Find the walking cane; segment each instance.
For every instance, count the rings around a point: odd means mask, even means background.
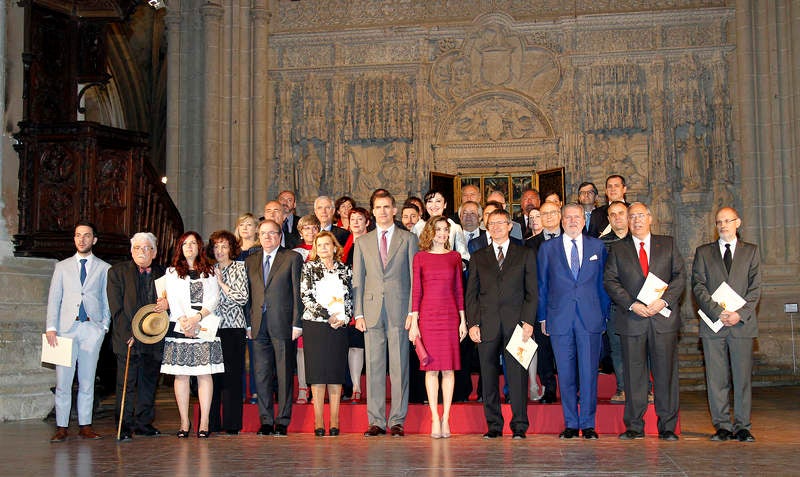
[[[132,339],[128,346],[126,361],[124,377],[124,381],[122,394],[118,428],[117,436],[117,440],[120,440],[121,435],[121,431],[123,420],[125,401],[127,384],[129,365],[130,355],[132,344]]]

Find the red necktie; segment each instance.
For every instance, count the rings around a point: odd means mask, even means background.
[[[647,254],[644,247],[644,242],[640,242],[639,259],[640,265],[644,276],[647,277],[649,270],[648,259]]]
[[[381,237],[379,245],[380,245],[379,250],[381,261],[385,269],[388,261],[388,254],[387,231],[381,231]]]

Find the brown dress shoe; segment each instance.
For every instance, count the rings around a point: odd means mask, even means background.
[[[67,427],[57,427],[56,432],[51,438],[50,441],[52,443],[62,442],[67,439],[68,435],[69,435]]]
[[[403,425],[399,424],[397,424],[392,426],[390,430],[391,432],[391,436],[394,437],[400,437],[404,436],[404,429]]]
[[[79,435],[81,438],[94,440],[103,438],[102,436],[96,433],[93,429],[91,425],[83,425],[85,426],[80,426]]]

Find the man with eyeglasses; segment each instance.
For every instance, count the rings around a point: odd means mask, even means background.
[[[157,257],[156,237],[150,232],[138,232],[131,239],[131,252],[132,260],[115,264],[108,271],[107,292],[112,324],[112,346],[117,359],[116,401],[115,419],[119,419],[125,376],[128,346],[131,350],[128,367],[124,414],[119,440],[131,439],[134,434],[146,436],[158,436],[161,432],[152,425],[155,418],[155,396],[162,360],[163,340],[152,344],[142,343],[134,339],[131,323],[137,311],[143,306],[155,303],[155,313],[169,310],[167,298],[157,296],[155,281],[166,273],[164,267],[152,261]]]
[[[510,427],[514,439],[524,439],[529,425],[527,414],[527,386],[528,372],[505,348],[517,326],[522,326],[524,338],[531,339],[538,300],[535,257],[531,250],[511,242],[508,237],[512,227],[511,215],[501,208],[491,212],[486,223],[487,229],[493,244],[476,251],[470,258],[466,297],[467,318],[470,338],[478,345],[482,384],[482,394],[488,430],[484,435],[485,439],[502,437],[503,421],[500,405],[498,374],[498,357],[503,353],[511,396],[512,417]]]
[[[249,323],[253,344],[256,388],[258,396],[258,406],[261,425],[257,435],[286,436],[291,417],[294,375],[296,360],[295,340],[302,334],[301,318],[303,311],[300,290],[300,276],[303,260],[301,255],[281,246],[282,227],[279,222],[267,219],[258,225],[258,234],[262,249],[247,257],[245,261],[250,292],[250,312]],[[278,401],[277,416],[275,412],[273,382],[276,376],[278,385],[277,393]]]
[[[502,208],[508,211],[508,207],[506,201],[505,195],[500,191],[494,190],[487,195],[487,204],[493,201],[501,204]],[[512,229],[509,235],[513,239],[520,241],[524,239],[521,226],[518,222],[512,221]]]
[[[626,182],[624,177],[618,174],[614,174],[607,177],[606,182],[605,191],[607,199],[606,205],[595,208],[592,212],[588,229],[588,235],[595,237],[608,233],[610,230],[607,211],[608,205],[615,201],[620,201],[627,204],[625,197],[627,190]]]
[[[681,323],[679,306],[686,282],[684,262],[673,237],[651,234],[652,215],[650,209],[643,203],[635,202],[628,209],[630,235],[611,245],[604,276],[604,287],[616,306],[612,318],[615,328],[621,339],[625,380],[625,400],[624,421],[627,430],[618,437],[624,440],[640,439],[644,437],[644,415],[648,405],[649,375],[651,370],[654,381],[654,400],[659,438],[668,441],[679,440],[675,432],[679,409],[678,352],[678,334]],[[667,284],[660,297],[649,303],[640,302],[637,297],[650,273]],[[651,366],[648,370],[648,357]]]
[[[707,381],[707,392],[712,422],[717,432],[710,437],[712,441],[737,440],[741,442],[752,442],[756,440],[751,433],[751,377],[753,362],[753,343],[758,334],[756,307],[760,297],[761,276],[760,271],[760,255],[757,246],[738,239],[738,230],[742,223],[736,210],[730,207],[723,207],[716,213],[715,222],[718,240],[698,247],[695,254],[692,270],[693,292],[701,311],[713,322],[722,322],[722,327],[715,332],[705,321],[699,324],[700,336],[702,340]],[[718,303],[710,297],[722,283],[727,283],[746,303],[737,310],[726,310],[723,304]],[[734,415],[731,423],[729,395],[733,381]]]
[[[590,182],[582,182],[578,188],[578,202],[582,207],[585,219],[585,223],[584,232],[588,232],[592,212],[596,207],[596,200],[598,192],[594,183]]]

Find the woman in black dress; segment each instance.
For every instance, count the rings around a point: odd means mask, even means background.
[[[339,409],[342,387],[347,369],[348,341],[347,325],[352,315],[352,298],[351,291],[352,273],[350,268],[341,262],[341,246],[331,232],[323,231],[316,236],[309,260],[304,264],[301,279],[301,293],[304,306],[303,324],[306,376],[306,380],[311,385],[315,418],[315,436],[325,436],[323,417],[326,384],[328,390],[330,409],[330,426],[329,433],[332,437],[339,435]]]

